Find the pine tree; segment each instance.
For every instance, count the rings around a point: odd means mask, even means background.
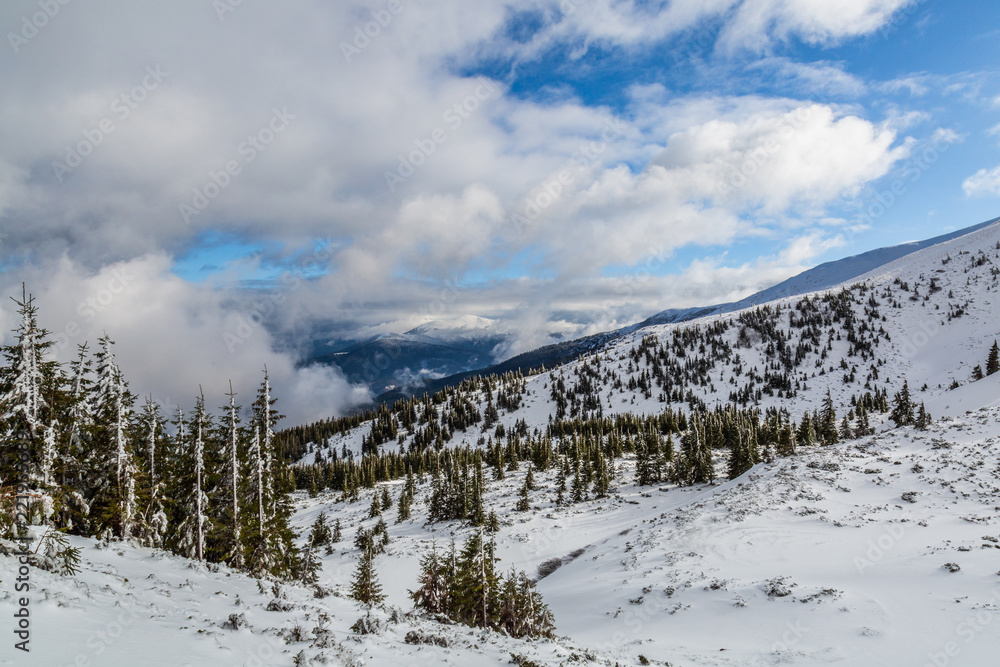
[[[834,444],[838,442],[837,418],[831,391],[828,387],[827,394],[823,402],[820,420],[819,437],[824,445]]]
[[[811,416],[807,411],[804,415],[797,432],[797,442],[799,446],[807,447],[813,445],[816,440],[816,433],[813,420]]]
[[[98,495],[99,514],[107,534],[113,533],[122,540],[137,534],[136,516],[137,512],[136,479],[138,471],[129,438],[131,408],[135,400],[134,395],[129,391],[121,371],[117,365],[112,348],[114,342],[105,334],[99,341],[101,347],[96,356],[98,381],[94,389],[94,436],[98,444],[96,449],[97,459],[91,463],[99,469],[114,475],[102,485],[104,493]]]
[[[552,637],[554,630],[552,615],[536,590],[534,584],[524,572],[516,572],[513,567],[500,586],[497,616],[497,628],[514,638],[531,637]]]
[[[397,504],[397,514],[396,523],[398,524],[410,518],[411,514],[411,497],[405,488],[401,492]]]
[[[914,407],[908,386],[908,382],[904,379],[904,384],[902,390],[895,395],[894,406],[889,418],[895,423],[897,427],[909,425],[914,422]]]
[[[448,615],[451,611],[451,593],[446,562],[439,558],[435,543],[432,543],[431,550],[421,558],[420,565],[419,585],[416,591],[409,591],[409,596],[414,602],[414,607],[431,613]]]
[[[458,564],[457,581],[455,599],[455,618],[461,622],[478,627],[491,627],[495,624],[496,615],[498,584],[495,569],[495,545],[485,541],[482,531],[476,531],[471,535],[463,546]]]
[[[927,411],[924,403],[921,402],[915,424],[919,430],[927,430],[931,421],[931,416]]]
[[[259,504],[263,505],[264,524],[270,519],[274,512],[274,449],[274,426],[283,416],[273,407],[278,400],[271,397],[271,390],[268,371],[266,365],[263,370],[264,377],[259,388],[257,397],[252,406],[253,418],[260,439],[259,444],[259,464],[262,469],[261,479],[257,484],[255,493],[261,501]]]
[[[21,301],[14,299],[22,320],[16,332],[17,338],[16,344],[3,348],[8,364],[0,378],[0,418],[8,423],[8,430],[13,431],[19,428],[11,421],[18,420],[23,425],[32,443],[37,442],[45,425],[51,420],[47,413],[50,407],[44,397],[47,381],[51,379],[55,371],[54,364],[44,362],[43,356],[53,344],[48,338],[49,332],[37,325],[37,308],[31,295],[24,295]]]
[[[519,512],[524,512],[530,510],[529,488],[528,487],[527,479],[526,477],[521,487],[519,493],[518,501],[515,508]]]
[[[374,565],[374,550],[370,547],[362,550],[361,555],[350,590],[350,596],[355,600],[370,607],[379,605],[384,601],[386,596],[382,593],[382,588],[378,580]]]
[[[529,463],[525,478],[525,484],[530,492],[536,490],[534,475],[533,471],[534,467],[532,463]]]
[[[318,581],[319,572],[322,568],[322,564],[316,555],[316,548],[313,544],[308,544],[299,563],[298,571],[296,574],[296,579],[303,584],[308,586],[315,585]]]
[[[380,517],[382,512],[382,505],[379,498],[377,493],[373,493],[372,502],[369,509],[368,518],[373,518]]]
[[[1000,346],[998,346],[998,342],[995,340],[989,352],[986,369],[986,374],[991,375],[999,371],[1000,371]]]
[[[231,566],[237,569],[243,569],[245,565],[240,506],[240,495],[242,462],[239,449],[240,433],[238,410],[235,401],[236,394],[232,388],[232,384],[230,380],[230,391],[226,394],[229,398],[226,432],[226,472],[225,487],[229,492],[229,504],[227,517],[228,529],[225,539],[227,552],[225,558]]]
[[[192,441],[190,458],[186,468],[181,472],[184,497],[182,502],[185,517],[178,529],[178,546],[182,555],[201,561],[206,558],[206,540],[211,524],[208,518],[209,499],[204,490],[206,483],[205,458],[205,433],[210,427],[205,407],[204,396],[201,392],[197,398],[191,427],[192,433]],[[178,433],[179,445],[183,448],[184,426],[183,415],[178,415]]]
[[[381,493],[381,507],[382,511],[389,510],[392,506],[392,500],[387,486],[383,486]]]
[[[309,536],[306,543],[310,546],[318,548],[326,545],[332,541],[332,534],[329,526],[327,522],[325,512],[321,511],[314,522],[311,527]]]

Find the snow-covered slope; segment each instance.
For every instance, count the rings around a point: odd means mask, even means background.
[[[394,510],[388,510],[389,549],[375,561],[389,606],[373,614],[381,623],[376,634],[359,635],[350,628],[366,611],[345,596],[359,557],[352,538],[377,521],[368,517],[372,489],[351,503],[332,493],[295,496],[293,524],[304,533],[321,510],[343,522],[344,538],[323,561],[319,585],[331,594],[318,598],[307,588],[261,582],[224,568],[198,566],[161,552],[73,538],[84,550],[83,572],[74,579],[33,571],[31,664],[276,665],[306,664],[508,664],[515,654],[521,664],[684,665],[990,665],[1000,647],[1000,372],[973,382],[973,367],[985,364],[988,348],[1000,334],[995,302],[1000,292],[1000,221],[915,251],[823,292],[779,299],[766,307],[648,326],[606,342],[578,361],[525,378],[519,406],[500,410],[497,425],[543,431],[559,410],[554,386],[565,386],[566,418],[626,413],[648,414],[738,402],[742,407],[784,409],[794,417],[818,408],[829,391],[842,417],[852,398],[870,390],[898,391],[904,382],[937,420],[925,431],[891,427],[886,418],[872,416],[878,433],[760,464],[733,481],[684,487],[635,485],[635,460],[619,459],[611,497],[555,506],[555,469],[537,472],[528,512],[514,510],[526,467],[488,484],[483,503],[501,517],[496,539],[501,566],[548,573],[536,585],[554,614],[559,640],[522,641],[411,615],[407,590],[416,587],[418,559],[431,542],[463,541],[474,529],[457,522],[429,523],[430,479],[419,481],[411,518],[394,524]],[[347,449],[357,452],[373,426],[367,423],[325,443],[324,456]],[[0,556],[0,615],[10,618],[17,605],[8,583],[15,561]],[[447,445],[476,447],[495,432],[477,425],[455,432]],[[0,664],[24,664],[10,641],[0,645]],[[406,449],[413,441],[414,431],[401,427],[402,442],[390,439],[381,450]],[[495,401],[522,380],[513,379],[493,387]],[[481,392],[469,398],[484,414],[488,403]],[[382,485],[397,499],[401,481]]]
[[[537,584],[554,614],[561,640],[520,642],[496,634],[404,615],[410,607],[406,591],[416,585],[417,557],[433,539],[443,546],[453,535],[460,541],[472,530],[457,523],[426,524],[429,483],[419,485],[412,519],[395,525],[390,512],[388,553],[377,558],[377,570],[389,597],[389,610],[374,613],[383,624],[379,634],[358,636],[349,628],[365,611],[344,597],[357,561],[353,532],[376,523],[367,517],[371,491],[349,504],[332,495],[296,499],[295,524],[305,529],[322,509],[342,521],[346,534],[333,555],[324,556],[320,585],[333,593],[319,600],[301,587],[260,582],[224,568],[206,567],[150,550],[75,539],[84,549],[84,573],[72,580],[34,571],[32,653],[28,664],[12,652],[9,641],[0,649],[1,664],[206,665],[291,665],[300,652],[314,664],[506,665],[514,653],[541,664],[640,665],[640,655],[659,665],[925,665],[944,655],[950,664],[989,665],[1000,647],[1000,523],[999,519],[1000,406],[993,405],[956,418],[942,419],[924,433],[909,428],[802,453],[752,470],[738,480],[714,486],[686,488],[635,487],[629,462],[613,497],[560,508],[553,504],[553,474],[535,474],[541,488],[531,495],[532,513],[512,511],[525,468],[492,485],[485,502],[503,517],[497,540],[501,563],[534,572],[541,564],[558,558],[563,564]],[[449,647],[406,643],[410,632],[445,640]],[[1000,383],[997,375],[984,381],[982,394],[1000,398]],[[8,592],[0,595],[0,613],[9,618],[15,603]],[[3,572],[12,572],[14,560],[0,556]],[[233,613],[240,619],[238,630],[226,625]]]

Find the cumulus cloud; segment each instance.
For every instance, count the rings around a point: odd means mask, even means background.
[[[729,57],[792,38],[822,45],[877,30],[910,6],[903,0],[838,0],[828,3],[767,0],[673,0],[669,2],[408,1],[387,21],[383,1],[242,3],[220,17],[211,3],[139,5],[93,0],[84,8],[70,3],[12,57],[0,60],[5,89],[0,101],[0,281],[10,294],[24,278],[37,295],[51,329],[75,342],[111,333],[137,390],[164,392],[181,404],[205,382],[219,395],[230,377],[249,398],[264,362],[297,405],[282,408],[298,420],[348,409],[364,394],[327,371],[296,366],[318,339],[350,338],[470,313],[503,320],[521,332],[521,347],[642,317],[673,300],[718,299],[733,291],[720,283],[736,277],[721,265],[626,290],[608,276],[661,256],[660,274],[679,249],[700,245],[717,254],[738,240],[801,227],[888,170],[907,151],[900,119],[878,123],[856,109],[781,97],[679,95],[659,84],[636,85],[618,105],[600,105],[560,89],[529,95],[515,87],[519,63],[559,52],[560,64],[577,62],[589,48],[637,48],[695,33],[705,51],[715,50],[718,26]],[[187,282],[175,273],[177,259],[216,232],[266,250],[276,272],[291,271],[291,281],[256,285]],[[822,90],[850,97],[866,87],[836,62],[799,63],[775,56],[755,67],[796,97]],[[37,5],[27,1],[0,4],[0,25],[15,26]],[[313,270],[298,270],[293,261],[318,239],[330,242]],[[117,270],[135,277],[106,304],[85,305],[108,291]],[[481,75],[484,62],[512,63],[510,74]],[[662,285],[686,280],[697,286],[687,295]],[[748,275],[778,275],[751,262]],[[240,259],[260,270],[263,258]],[[11,329],[7,303],[0,323]],[[779,260],[782,272],[797,261]]]
[[[1000,196],[1000,166],[990,169],[982,169],[966,179],[962,186],[964,191],[967,196]]]
[[[66,258],[21,273],[39,308],[40,324],[52,331],[54,357],[64,362],[75,358],[79,344],[88,343],[90,352],[96,351],[97,339],[106,333],[116,342],[115,350],[118,361],[135,394],[152,396],[166,408],[190,407],[201,385],[208,401],[222,404],[230,379],[244,405],[252,401],[266,365],[282,411],[294,422],[318,419],[363,403],[370,398],[366,389],[352,386],[333,369],[299,368],[294,357],[276,351],[273,339],[254,314],[264,311],[254,298],[234,303],[229,295],[206,286],[193,285],[170,273],[170,258],[160,253],[105,266],[93,272]],[[8,299],[0,308],[0,324],[15,322],[14,304]],[[20,286],[5,282],[2,287],[5,294],[20,296]]]
[[[724,29],[720,42],[726,50],[741,49],[764,50],[773,42],[796,37],[808,43],[820,45],[834,43],[847,38],[869,34],[887,25],[898,11],[916,4],[920,0],[829,0],[819,3],[808,0],[744,0],[739,6],[733,18]]]

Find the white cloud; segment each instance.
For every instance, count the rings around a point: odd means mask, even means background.
[[[763,70],[780,82],[787,84],[808,95],[826,94],[852,96],[858,96],[866,93],[867,87],[862,80],[845,71],[842,63],[820,62],[804,63],[781,57],[769,57],[757,61],[750,66],[754,69]]]
[[[251,299],[235,304],[230,296],[205,286],[192,285],[169,273],[170,259],[160,253],[106,266],[94,273],[65,258],[22,274],[39,308],[40,324],[51,330],[56,358],[66,362],[75,357],[78,345],[88,341],[91,352],[95,351],[97,339],[106,332],[114,340],[117,359],[133,391],[140,395],[152,394],[165,408],[190,408],[201,384],[210,405],[221,405],[230,379],[239,395],[239,403],[247,405],[253,400],[266,363],[282,411],[295,423],[318,419],[340,412],[369,398],[367,390],[353,387],[335,372],[297,367],[293,356],[274,351],[272,336],[259,324],[253,313],[267,312],[266,304]],[[0,323],[14,322],[13,303],[6,299],[0,310]],[[3,294],[20,294],[20,285],[2,284]],[[321,379],[325,388],[316,389]]]
[[[758,97],[682,97],[656,84],[635,88],[624,109],[591,106],[563,91],[535,100],[512,94],[499,81],[483,96],[480,81],[456,72],[485,56],[533,58],[554,44],[583,51],[596,45],[640,47],[689,31],[702,36],[723,19],[725,44],[743,50],[795,37],[820,44],[870,32],[889,22],[904,0],[676,0],[658,3],[597,0],[567,4],[554,1],[411,2],[348,60],[343,52],[382,1],[242,3],[220,23],[210,3],[129,4],[92,0],[82,12],[70,5],[15,57],[0,60],[4,94],[0,99],[0,263],[29,256],[31,264],[17,275],[0,273],[8,292],[23,278],[30,282],[55,330],[76,319],[83,330],[75,339],[96,339],[104,328],[118,341],[123,365],[139,391],[158,390],[185,404],[203,382],[217,395],[230,376],[249,397],[264,362],[297,403],[282,410],[298,419],[333,412],[357,401],[357,391],[327,372],[297,370],[291,353],[274,353],[275,338],[258,328],[231,354],[223,339],[253,307],[253,293],[186,283],[170,272],[170,263],[206,230],[220,230],[239,239],[276,243],[284,253],[322,237],[334,239],[329,276],[296,284],[274,307],[269,325],[286,344],[312,334],[317,320],[335,336],[467,312],[510,319],[525,332],[523,344],[546,342],[554,321],[568,331],[590,317],[590,327],[609,325],[661,305],[660,291],[644,287],[607,312],[595,314],[594,304],[609,297],[600,277],[606,266],[638,264],[655,252],[664,257],[687,245],[720,246],[822,216],[826,207],[883,174],[906,152],[897,142],[900,120],[880,125],[853,109]],[[781,76],[791,90],[858,95],[866,86],[837,63],[772,59],[761,68]],[[550,14],[546,27],[524,46],[497,38],[511,12],[541,7]],[[76,306],[106,288],[114,270],[124,267],[137,277],[99,316],[84,322]],[[61,183],[51,165],[87,143],[106,118],[114,125]],[[444,137],[392,191],[384,176],[434,136]],[[117,102],[159,65],[167,75],[127,115]],[[200,212],[185,222],[178,209],[214,181],[229,180]],[[551,201],[520,234],[510,216],[548,191]],[[275,107],[295,117],[262,149],[248,153],[249,136],[269,137]],[[688,295],[662,292],[663,298],[720,298],[722,281],[701,284]],[[23,9],[11,2],[0,6],[0,25],[18,25]],[[483,285],[454,280],[493,270],[503,276]],[[571,175],[554,196],[546,189],[565,168]],[[754,276],[781,274],[804,250],[774,269],[758,270]],[[240,171],[227,179],[218,174],[231,159]]]
[[[990,169],[982,169],[966,179],[962,186],[964,191],[967,196],[1000,196],[1000,166]]]
[[[774,41],[786,40],[794,36],[812,44],[823,45],[871,33],[887,25],[898,11],[920,0],[825,0],[821,3],[810,0],[743,0],[731,21],[727,24],[719,41],[727,50],[744,49],[763,51]]]

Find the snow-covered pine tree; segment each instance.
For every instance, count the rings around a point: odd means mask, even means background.
[[[904,384],[902,390],[895,394],[894,405],[889,418],[898,426],[905,426],[914,423],[914,406],[908,386],[908,382],[904,379]]]
[[[405,487],[401,492],[397,504],[397,512],[396,523],[398,524],[410,518],[411,514],[411,497]]]
[[[454,597],[455,603],[454,618],[469,625],[480,627],[492,627],[496,621],[498,590],[498,581],[495,569],[495,543],[486,542],[483,531],[479,530],[472,533],[464,545],[459,558]]]
[[[278,400],[271,397],[271,389],[268,371],[265,364],[263,371],[264,376],[252,407],[254,421],[259,428],[260,446],[260,454],[264,475],[264,481],[260,494],[263,498],[265,518],[269,518],[275,512],[274,477],[275,458],[274,445],[274,426],[283,416],[273,407]]]
[[[448,615],[451,611],[451,595],[446,560],[439,557],[435,543],[432,543],[430,552],[421,557],[420,565],[419,586],[415,591],[409,591],[409,597],[413,600],[415,608],[422,609],[431,613]]]
[[[379,605],[384,601],[386,596],[382,593],[382,587],[378,580],[374,564],[374,550],[370,546],[362,550],[361,555],[350,590],[350,596],[355,600],[370,607]]]
[[[829,388],[823,402],[820,417],[818,432],[822,444],[828,445],[837,443],[839,439],[837,424],[836,413],[831,391]]]
[[[177,546],[182,555],[201,561],[205,559],[207,534],[211,524],[208,518],[209,499],[204,490],[207,484],[205,466],[205,438],[211,427],[208,414],[205,409],[204,395],[201,391],[197,397],[191,425],[191,437],[190,456],[180,456],[181,465],[177,476],[180,482],[180,489],[183,494],[181,503],[183,519],[177,530]],[[177,436],[183,448],[184,425],[183,415],[178,415]]]
[[[50,332],[39,327],[37,320],[37,309],[32,296],[25,293],[20,301],[12,298],[17,305],[20,320],[14,344],[3,348],[7,363],[0,376],[0,417],[9,432],[13,432],[23,425],[30,441],[33,458],[37,455],[37,445],[43,430],[51,422],[50,405],[45,401],[46,390],[52,388],[57,375],[57,365],[53,362],[45,362],[44,355],[53,344],[48,338]]]
[[[525,512],[530,510],[529,487],[527,477],[526,477],[520,489],[517,504],[516,502],[515,510],[519,512]]]
[[[132,407],[135,400],[116,361],[112,348],[114,341],[106,334],[99,339],[100,349],[96,354],[97,381],[93,388],[93,405],[94,421],[92,427],[96,458],[91,460],[98,471],[109,476],[98,494],[99,508],[98,518],[105,533],[124,539],[135,536],[140,529],[136,522],[138,517],[137,476],[139,471],[130,439]]]
[[[226,460],[226,473],[224,487],[228,492],[228,498],[226,518],[227,528],[224,538],[226,555],[225,559],[232,568],[243,569],[245,564],[240,505],[240,492],[243,464],[240,452],[240,427],[239,410],[235,402],[235,394],[230,380],[230,391],[226,394],[229,398],[225,430],[226,438],[225,452]]]

